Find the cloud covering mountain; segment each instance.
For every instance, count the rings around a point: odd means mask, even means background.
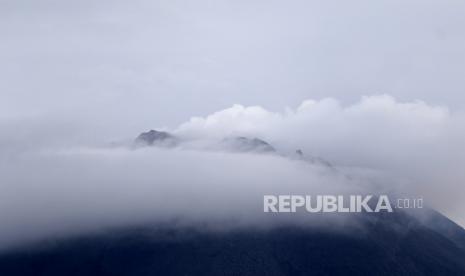
[[[372,96],[352,105],[344,106],[334,99],[304,101],[298,108],[279,112],[272,112],[260,107],[246,107],[239,105],[202,117],[195,117],[169,131],[177,139],[175,144],[132,148],[132,142],[97,146],[69,137],[71,142],[63,144],[56,142],[68,139],[65,132],[54,136],[55,128],[42,129],[36,124],[35,135],[15,136],[13,131],[1,134],[3,140],[16,147],[16,151],[6,151],[0,160],[1,200],[0,220],[4,226],[0,232],[0,244],[4,246],[20,241],[25,241],[57,235],[65,235],[131,224],[173,222],[180,224],[203,224],[213,228],[217,225],[240,225],[262,227],[275,223],[322,224],[319,217],[298,216],[277,218],[262,216],[262,195],[267,194],[329,194],[399,192],[423,196],[428,205],[438,208],[459,221],[463,219],[458,212],[462,205],[463,188],[459,185],[465,178],[459,165],[463,159],[463,116],[444,107],[431,106],[423,102],[401,103],[388,96]],[[255,137],[261,146],[266,143],[275,150],[270,153],[244,151],[241,143],[239,151],[224,144],[224,137]],[[298,148],[307,156],[324,158],[336,167],[329,167],[322,162],[313,163],[291,157]],[[329,216],[329,223],[345,225],[351,216]],[[47,137],[55,137],[50,143],[45,142]],[[28,137],[27,147],[20,145]]]

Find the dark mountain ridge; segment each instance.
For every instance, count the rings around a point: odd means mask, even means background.
[[[255,153],[274,154],[282,156],[305,161],[310,163],[333,168],[332,164],[323,158],[305,154],[301,149],[297,149],[293,154],[280,153],[275,147],[265,140],[256,137],[236,136],[231,136],[222,139],[219,143],[219,149],[241,153]],[[164,147],[172,147],[181,145],[186,141],[171,133],[164,131],[151,130],[141,133],[134,141],[134,145],[137,147],[151,146]]]

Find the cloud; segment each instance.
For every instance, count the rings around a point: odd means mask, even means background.
[[[118,227],[142,224],[161,225],[168,223],[175,225],[201,225],[203,229],[219,230],[240,227],[265,227],[287,222],[317,226],[323,222],[350,223],[348,214],[335,220],[331,217],[323,220],[318,216],[303,217],[297,220],[295,216],[289,217],[263,213],[263,194],[340,194],[364,192],[374,184],[355,178],[349,179],[345,174],[337,173],[325,167],[271,155],[150,148],[134,150],[126,148],[110,148],[104,149],[74,148],[76,149],[45,151],[24,153],[12,159],[0,161],[0,192],[0,249],[10,246],[48,238],[54,238]]]
[[[320,100],[307,100],[294,109],[288,108],[283,112],[273,112],[258,106],[246,107],[239,104],[204,117],[195,117],[176,128],[175,132],[183,136],[199,139],[203,137],[220,137],[230,135],[250,135],[265,139],[281,149],[289,152],[301,148],[305,153],[323,157],[337,165],[370,168],[384,171],[408,182],[405,189],[411,189],[430,198],[433,203],[456,219],[464,223],[465,219],[458,210],[464,210],[463,199],[465,192],[462,184],[465,180],[465,174],[460,166],[465,160],[465,118],[462,111],[451,112],[447,107],[430,105],[422,101],[400,102],[388,95],[363,96],[360,101],[350,105],[343,105],[335,98],[327,98]]]
[[[103,146],[89,145],[75,137],[76,133],[86,132],[85,127],[68,134],[58,127],[65,124],[52,124],[45,128],[43,119],[36,122],[26,121],[30,131],[15,140],[15,132],[1,134],[8,148],[15,144],[16,150],[0,157],[0,247],[46,238],[143,223],[199,224],[213,228],[245,226],[262,227],[283,223],[305,223],[311,225],[321,225],[323,218],[316,216],[269,217],[262,213],[262,202],[264,194],[327,194],[401,192],[424,196],[426,203],[440,209],[460,222],[464,215],[457,211],[463,209],[464,188],[460,186],[465,177],[460,165],[464,162],[463,137],[463,116],[444,107],[429,105],[423,102],[399,102],[387,95],[365,97],[351,105],[344,105],[335,99],[307,100],[294,109],[288,108],[282,112],[274,112],[258,106],[248,107],[236,105],[203,117],[194,117],[171,131],[184,141],[179,147],[167,149],[153,147],[133,149],[129,145]],[[279,154],[235,153],[211,146],[211,142],[235,135],[258,137],[272,144]],[[305,155],[325,158],[335,165],[334,169],[285,157],[301,148]],[[347,224],[351,216],[325,217],[324,222]],[[15,120],[16,129],[20,129],[25,124]],[[30,141],[26,147],[22,146],[23,141]],[[58,143],[69,138],[71,142]],[[47,145],[47,137],[53,138]]]

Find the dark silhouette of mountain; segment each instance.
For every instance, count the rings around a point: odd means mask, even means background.
[[[222,144],[228,149],[233,151],[244,152],[270,153],[274,153],[276,152],[275,148],[265,141],[258,138],[251,138],[241,136],[237,137],[230,137],[223,139]]]
[[[265,141],[261,139],[257,138],[250,138],[242,136],[237,137],[229,137],[222,140],[222,145],[225,149],[238,152],[254,152],[259,153],[272,152],[276,152],[275,148]],[[180,140],[174,135],[168,132],[153,130],[149,130],[151,131],[141,133],[134,141],[135,145],[140,146],[174,146],[179,144]]]
[[[312,164],[317,164],[325,166],[334,169],[333,165],[331,163],[320,157],[310,156],[306,155],[301,149],[297,149],[294,156],[298,159],[303,160]]]
[[[453,242],[459,247],[465,251],[465,229],[459,226],[451,220],[446,217],[438,212],[433,210],[427,210],[423,223],[425,225],[434,231],[440,233],[447,238]]]
[[[160,146],[174,146],[178,144],[178,139],[173,135],[167,132],[154,130],[150,130],[150,131],[142,133],[135,139],[135,144],[139,146],[148,145],[146,146],[151,146],[155,145]]]
[[[221,142],[221,149],[222,149],[234,152],[251,153],[271,153],[280,155],[286,158],[287,154],[279,154],[275,147],[266,141],[255,137],[252,138],[243,136],[235,136],[224,138]],[[181,144],[182,140],[170,133],[164,131],[150,130],[150,131],[141,133],[135,140],[134,143],[137,146],[150,146],[173,147]],[[299,159],[312,164],[320,165],[334,169],[333,165],[329,162],[322,158],[304,154],[301,149],[297,149],[294,156],[287,156]]]
[[[150,227],[145,228],[121,230],[105,234],[87,236],[38,245],[7,252],[0,255],[0,275],[16,276],[43,275],[51,276],[60,275],[140,275],[332,275],[465,275],[465,251],[452,240],[413,217],[402,212],[362,214],[357,219],[364,223],[358,230],[336,230],[327,227],[317,228],[308,228],[293,226],[285,226],[264,230],[246,229],[217,232],[202,231],[195,228],[175,228],[167,226],[155,229]],[[449,228],[463,229],[453,223]]]

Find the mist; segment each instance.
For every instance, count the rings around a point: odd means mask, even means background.
[[[465,179],[460,167],[451,164],[461,164],[463,156],[462,116],[443,106],[432,106],[422,102],[402,103],[387,95],[366,97],[351,105],[343,105],[335,99],[307,100],[296,108],[288,108],[281,112],[272,112],[258,106],[246,107],[239,105],[202,117],[195,117],[169,130],[183,141],[175,148],[133,147],[133,140],[136,135],[115,138],[115,142],[95,142],[74,134],[91,132],[80,124],[68,123],[69,133],[60,128],[64,123],[23,122],[17,121],[16,128],[26,125],[29,129],[20,136],[12,132],[2,134],[3,147],[0,170],[1,196],[0,220],[3,226],[0,231],[0,247],[44,239],[141,224],[160,225],[168,223],[176,226],[195,225],[210,229],[231,229],[239,227],[270,227],[287,223],[311,226],[320,226],[326,224],[350,226],[351,214],[319,216],[295,214],[288,216],[263,213],[263,195],[272,194],[331,194],[402,193],[423,197],[427,205],[437,208],[460,222],[463,190],[460,184]],[[278,152],[269,154],[235,152],[221,146],[222,138],[235,136],[258,137],[271,143]],[[310,163],[294,157],[295,149],[301,149],[306,156],[319,157],[331,163],[330,167],[317,163]]]
[[[73,149],[24,153],[8,160],[2,160],[1,176],[0,247],[54,238],[64,237],[119,227],[139,225],[170,225],[175,227],[194,226],[204,230],[225,230],[243,227],[266,228],[287,223],[311,226],[321,225],[323,221],[338,224],[348,223],[350,215],[336,218],[330,215],[323,220],[321,216],[304,216],[295,214],[290,216],[263,213],[263,194],[342,194],[367,192],[382,184],[364,179],[354,172],[353,179],[322,166],[272,155],[171,149],[145,148],[136,150],[128,148],[77,148]],[[377,179],[373,173],[372,180]]]

